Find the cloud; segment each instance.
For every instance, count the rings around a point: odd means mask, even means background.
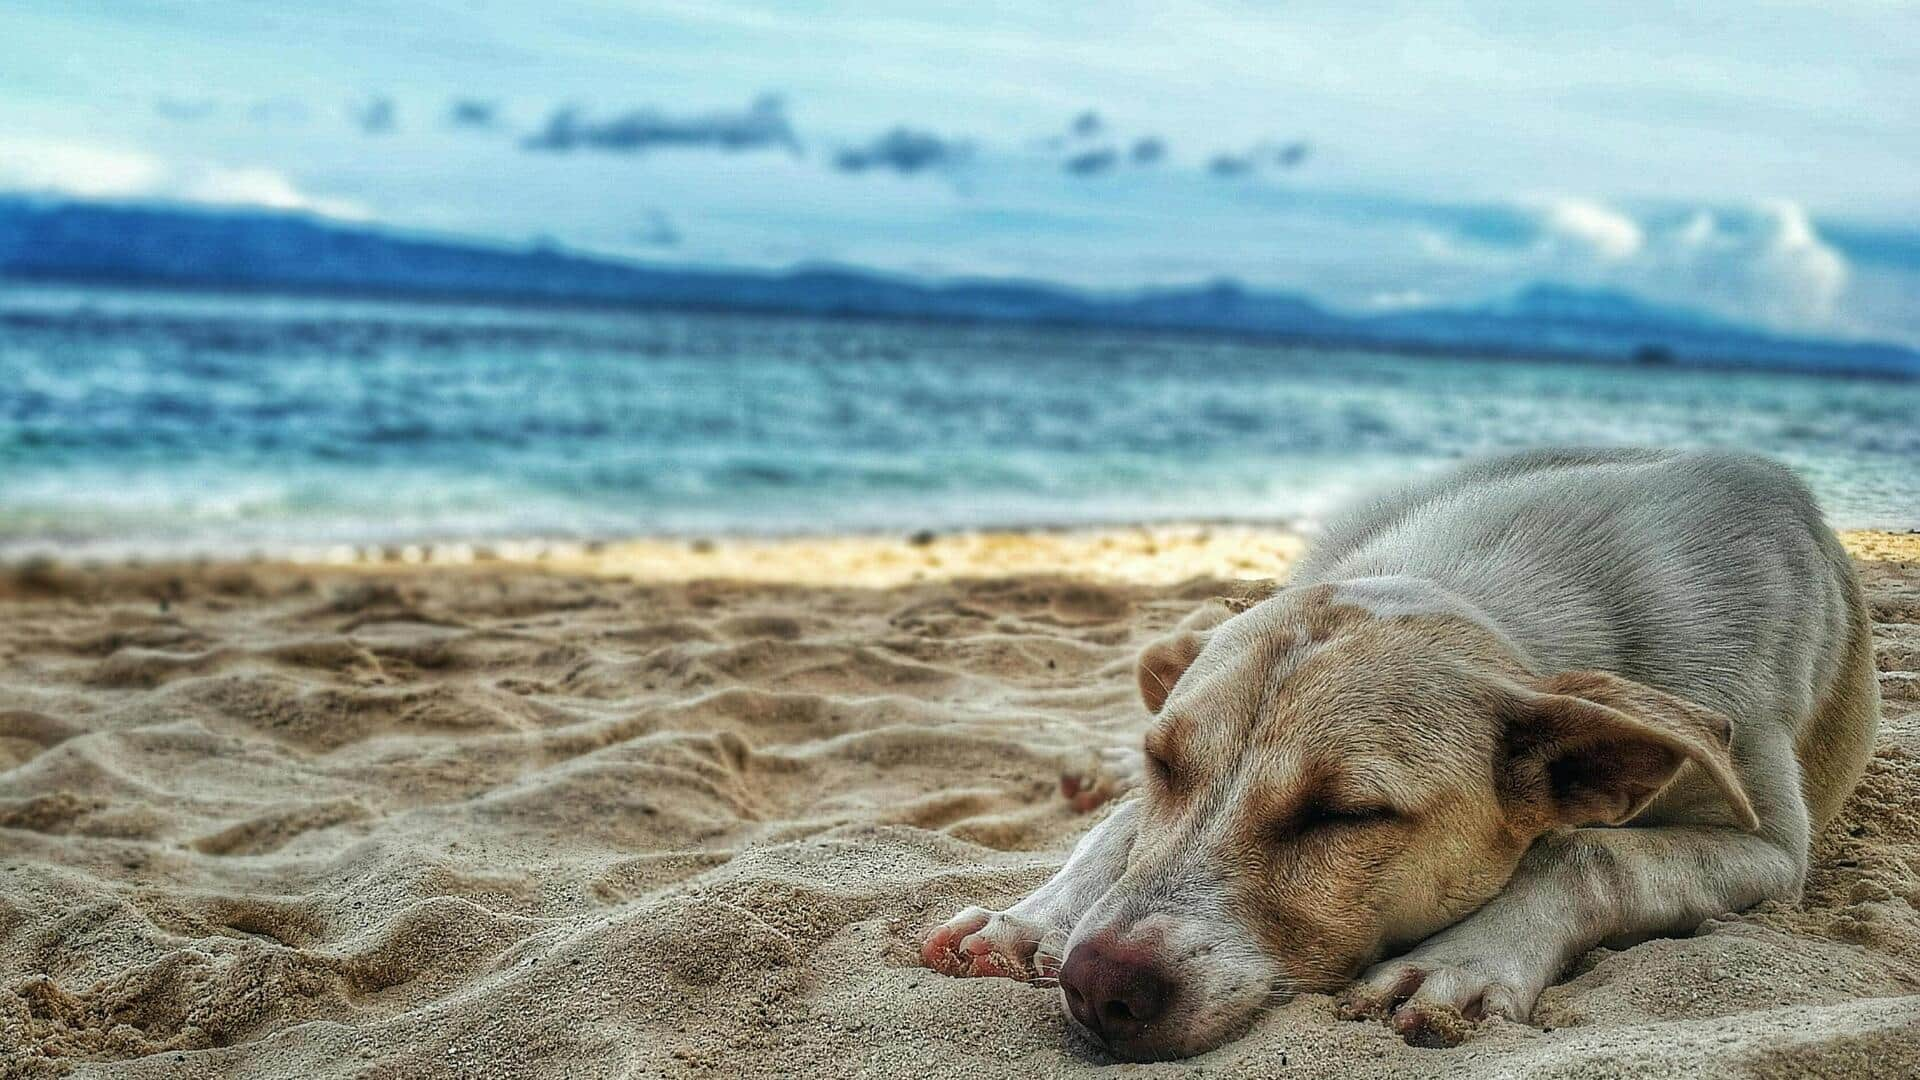
[[[349,106],[348,113],[354,124],[367,134],[383,134],[392,130],[396,126],[397,110],[391,97],[377,96],[366,101]]]
[[[743,110],[719,110],[677,117],[654,108],[643,108],[598,121],[589,119],[578,106],[566,106],[553,111],[543,129],[522,141],[522,146],[531,150],[558,152],[588,149],[617,153],[638,154],[660,149],[707,149],[736,152],[778,148],[797,153],[801,147],[785,114],[784,100],[777,95],[762,95]]]
[[[1209,161],[1208,170],[1214,176],[1224,178],[1233,178],[1243,176],[1253,171],[1255,163],[1251,157],[1226,153],[1221,153],[1216,155]]]
[[[1300,139],[1282,144],[1262,143],[1243,153],[1225,151],[1218,153],[1209,161],[1208,170],[1212,175],[1222,178],[1237,178],[1249,175],[1263,168],[1271,167],[1283,170],[1291,170],[1304,164],[1311,155],[1311,144]]]
[[[1541,223],[1548,243],[1567,245],[1579,251],[1608,260],[1626,259],[1640,252],[1645,244],[1645,233],[1634,219],[1619,211],[1595,201],[1574,198],[1552,200],[1543,210]]]
[[[1101,176],[1113,172],[1124,164],[1136,167],[1147,167],[1157,163],[1165,157],[1165,144],[1156,138],[1140,139],[1126,152],[1114,147],[1101,146],[1075,152],[1062,159],[1060,163],[1062,170],[1071,175],[1083,177]]]
[[[1625,289],[1658,301],[1705,310],[1734,319],[1788,331],[1831,328],[1852,277],[1846,257],[1823,238],[1803,206],[1779,199],[1746,206],[1650,209],[1638,213],[1591,198],[1567,197],[1532,206],[1532,237],[1495,234],[1473,237],[1496,245],[1479,251],[1509,251],[1514,270],[1544,278]]]
[[[225,205],[243,205],[285,210],[312,211],[335,217],[358,219],[368,217],[364,208],[347,201],[313,197],[301,191],[289,178],[274,170],[262,167],[223,168],[204,166],[183,171],[173,189],[172,196],[186,201]]]
[[[1764,205],[1763,214],[1770,219],[1771,228],[1763,247],[1763,259],[1770,273],[1776,271],[1800,285],[1814,300],[1823,317],[1831,314],[1834,303],[1846,287],[1849,269],[1845,259],[1821,237],[1804,208],[1790,201],[1777,200]]]
[[[1078,176],[1092,176],[1104,174],[1113,170],[1120,163],[1120,155],[1115,149],[1102,147],[1079,152],[1068,156],[1062,163],[1062,167],[1067,173]]]
[[[499,110],[496,102],[471,98],[458,98],[449,103],[445,121],[449,127],[477,130],[493,130],[499,126]]]
[[[1650,254],[1661,280],[1692,291],[1713,306],[1755,316],[1771,325],[1783,328],[1818,327],[1832,322],[1851,276],[1847,260],[1823,239],[1804,208],[1788,200],[1771,200],[1746,209],[1696,212],[1679,225],[1655,237]]]
[[[1166,142],[1157,136],[1142,136],[1134,139],[1130,145],[1113,131],[1112,127],[1098,111],[1088,109],[1075,116],[1064,134],[1053,135],[1037,141],[1037,148],[1058,156],[1060,168],[1069,175],[1088,177],[1110,174],[1123,165],[1150,166],[1162,161],[1166,154]]]
[[[159,161],[145,154],[80,144],[31,140],[0,139],[0,187],[17,190],[53,192],[84,197],[125,197],[153,192],[162,184],[167,172]]]
[[[40,192],[86,198],[121,199],[160,199],[219,205],[235,205],[310,212],[338,218],[361,219],[369,216],[364,207],[350,201],[309,195],[279,171],[263,167],[170,162],[142,152],[63,142],[0,139],[0,189]]]
[[[951,168],[965,163],[972,155],[971,145],[964,141],[948,139],[933,133],[897,126],[862,146],[843,148],[833,158],[833,166],[840,171],[854,173],[882,169],[908,175],[930,170]]]
[[[282,96],[250,102],[239,100],[208,97],[188,98],[162,96],[155,99],[152,106],[154,115],[173,123],[195,123],[217,117],[242,116],[257,124],[304,123],[309,117],[308,105],[296,98]],[[358,124],[369,104],[349,106],[349,116]]]

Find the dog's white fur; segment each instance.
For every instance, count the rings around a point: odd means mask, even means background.
[[[1229,1037],[1276,995],[1358,976],[1347,996],[1347,1015],[1386,1017],[1411,1039],[1431,1035],[1430,1020],[1446,1010],[1523,1019],[1570,958],[1595,945],[1690,931],[1706,918],[1800,892],[1812,830],[1832,817],[1862,771],[1879,716],[1869,625],[1852,565],[1801,483],[1782,467],[1745,455],[1651,451],[1551,451],[1480,462],[1361,507],[1331,526],[1280,593],[1245,612],[1210,604],[1142,659],[1141,682],[1162,741],[1212,731],[1240,741],[1206,767],[1208,811],[1161,788],[1121,803],[1080,842],[1056,878],[1003,913],[968,908],[929,939],[928,962],[956,974],[1048,975],[1089,939],[1120,934],[1148,943],[1179,989],[1152,1027],[1114,1050],[1136,1058],[1191,1054]],[[1644,768],[1645,746],[1563,784],[1625,783],[1609,794],[1627,827],[1569,827],[1610,815],[1590,805],[1543,818],[1507,855],[1492,851],[1467,817],[1391,858],[1484,867],[1484,880],[1450,878],[1444,891],[1371,885],[1350,899],[1367,931],[1316,969],[1265,911],[1249,911],[1249,842],[1236,806],[1294,784],[1314,747],[1288,742],[1272,729],[1303,725],[1301,702],[1389,697],[1396,716],[1451,715],[1486,685],[1477,666],[1463,687],[1380,686],[1393,672],[1350,669],[1328,614],[1390,626],[1446,664],[1467,655],[1500,657],[1502,695],[1649,730],[1679,766],[1616,782],[1615,772]],[[1394,728],[1403,744],[1439,737],[1441,749],[1371,745],[1357,732],[1340,784],[1374,784],[1399,804],[1437,807],[1460,791],[1503,790],[1524,751],[1497,727],[1489,746],[1455,747],[1481,726]],[[1315,717],[1317,742],[1340,747],[1347,734],[1339,717]],[[1261,874],[1294,872],[1304,854],[1260,855]],[[1296,672],[1311,671],[1320,695],[1285,704]]]

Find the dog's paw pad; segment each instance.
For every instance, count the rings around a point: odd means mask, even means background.
[[[999,977],[1028,981],[1057,974],[1057,964],[1041,953],[1039,929],[1012,915],[972,906],[933,930],[922,945],[921,958],[926,967],[954,977]]]
[[[1345,991],[1336,1001],[1336,1015],[1342,1020],[1381,1020],[1390,1017],[1399,1006],[1421,986],[1426,974],[1424,970],[1408,965],[1389,967],[1382,965],[1369,972]]]
[[[1481,1020],[1492,1017],[1523,1021],[1530,1010],[1531,995],[1522,995],[1506,983],[1482,973],[1473,966],[1397,961],[1376,966],[1352,986],[1338,1001],[1335,1012],[1343,1019],[1383,1019],[1410,1045],[1421,1047],[1449,1047],[1458,1045],[1475,1033]]]
[[[971,974],[969,961],[960,953],[959,946],[966,938],[985,926],[994,913],[983,908],[969,907],[934,929],[924,939],[920,952],[922,963],[928,968],[953,976],[965,976]]]

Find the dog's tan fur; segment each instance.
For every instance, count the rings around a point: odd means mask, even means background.
[[[1391,945],[1420,940],[1495,894],[1538,829],[1503,809],[1490,775],[1495,733],[1473,721],[1494,703],[1493,678],[1514,674],[1510,663],[1480,632],[1444,616],[1381,618],[1334,600],[1332,587],[1318,587],[1297,606],[1276,608],[1268,625],[1247,628],[1267,641],[1292,644],[1292,658],[1255,649],[1244,657],[1250,668],[1269,672],[1264,681],[1235,670],[1212,673],[1215,686],[1197,686],[1150,729],[1144,742],[1149,760],[1166,763],[1149,769],[1143,830],[1157,842],[1136,845],[1135,873],[1156,874],[1156,850],[1185,842],[1182,825],[1206,794],[1215,794],[1213,813],[1231,816],[1217,859],[1252,868],[1237,876],[1237,906],[1257,914],[1257,934],[1269,951],[1287,958],[1297,989],[1332,989],[1350,978],[1358,962]],[[1483,727],[1471,738],[1436,744],[1423,736],[1436,712],[1456,716],[1461,727]],[[1247,716],[1244,730],[1188,720],[1198,711]],[[1254,686],[1261,696],[1254,704],[1219,699]],[[1488,685],[1475,685],[1463,676],[1476,668],[1489,673]],[[1376,672],[1379,678],[1353,679],[1354,671]]]
[[[1097,1028],[1113,1052],[1143,1058],[1190,1054],[1227,1038],[1275,993],[1335,989],[1359,976],[1342,1005],[1345,1015],[1384,1017],[1412,1041],[1442,1041],[1445,1015],[1524,1017],[1565,962],[1594,944],[1683,931],[1707,916],[1798,893],[1811,829],[1830,820],[1862,771],[1879,715],[1869,618],[1850,564],[1790,476],[1751,459],[1607,451],[1504,459],[1383,504],[1347,523],[1303,571],[1305,582],[1255,606],[1210,604],[1141,654],[1137,680],[1149,713],[1143,789],[1086,838],[1053,882],[1004,913],[971,908],[928,938],[926,961],[953,974],[1052,974],[1076,948],[1112,954],[1155,974],[1152,1015]],[[1802,594],[1720,596],[1695,583],[1716,502],[1742,506],[1777,535],[1726,534],[1749,562],[1714,572],[1761,589],[1799,582]],[[1397,521],[1426,518],[1431,542],[1467,549],[1420,549]],[[1675,583],[1682,593],[1647,606],[1639,578]],[[1732,628],[1699,617],[1703,604],[1750,620]],[[1094,1019],[1069,985],[1077,1019]],[[1568,520],[1530,524],[1545,509]],[[1532,527],[1537,547],[1514,544]]]

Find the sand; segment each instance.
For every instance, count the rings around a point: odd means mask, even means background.
[[[1046,878],[1091,819],[1060,796],[1057,779],[1136,739],[1145,717],[1132,691],[1132,652],[1204,598],[1259,594],[1300,547],[1297,537],[1258,530],[1191,527],[1060,534],[702,544],[665,541],[550,551],[542,561],[473,560],[472,549],[406,553],[394,564],[18,569],[0,578],[0,1077],[158,1077],[1126,1076],[1920,1076],[1920,537],[1852,535],[1873,600],[1887,717],[1871,771],[1839,822],[1819,839],[1806,900],[1725,918],[1691,936],[1587,955],[1540,1001],[1533,1026],[1492,1022],[1455,1049],[1409,1048],[1379,1024],[1336,1020],[1328,997],[1304,996],[1267,1014],[1246,1038],[1190,1062],[1117,1067],[1069,1033],[1053,992],[1001,980],[950,980],[914,965],[919,929],[970,903],[1005,904]]]

